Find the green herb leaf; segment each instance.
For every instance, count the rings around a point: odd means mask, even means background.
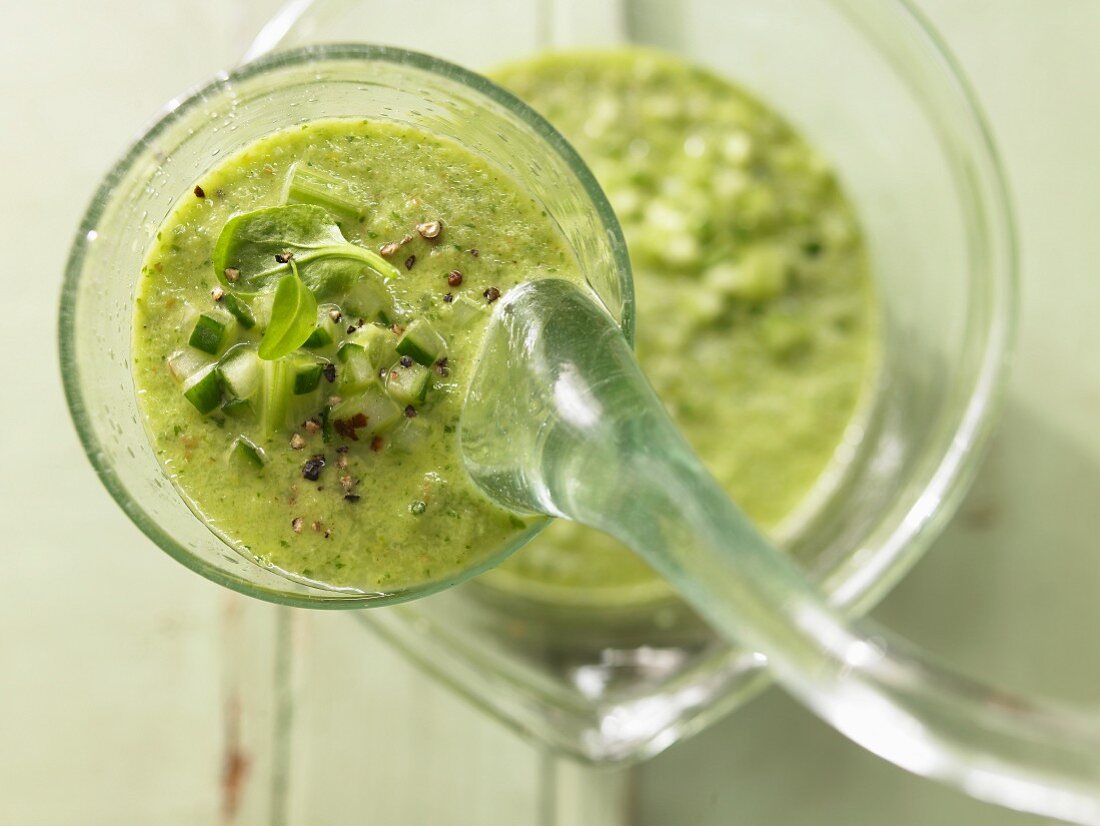
[[[270,321],[258,348],[258,355],[265,360],[279,359],[302,346],[312,333],[316,325],[317,311],[317,301],[312,292],[298,275],[297,269],[291,261],[292,272],[282,277],[276,288]]]
[[[386,281],[400,275],[396,267],[376,253],[347,241],[327,210],[311,204],[290,204],[257,210],[232,217],[224,227],[212,254],[216,277],[230,290],[246,295],[256,294],[269,288],[289,272],[289,263],[279,263],[274,256],[291,254],[305,285],[321,298],[346,292],[369,270]],[[234,281],[230,283],[224,273],[228,267],[239,271]]]

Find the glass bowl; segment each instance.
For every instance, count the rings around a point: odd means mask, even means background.
[[[236,551],[211,532],[183,502],[155,456],[140,414],[129,362],[134,289],[148,248],[169,210],[208,168],[267,133],[318,118],[357,117],[406,123],[452,139],[507,172],[556,222],[588,282],[630,336],[633,328],[632,289],[629,262],[616,218],[590,172],[560,135],[526,105],[476,74],[424,55],[377,45],[312,46],[252,62],[169,104],[165,113],[138,139],[103,181],[81,224],[70,255],[62,294],[60,324],[61,368],[70,409],[86,451],[105,486],[140,529],[171,556],[213,581],[261,599],[298,606],[350,608],[404,601],[454,584],[454,579],[433,582],[420,589],[381,594],[327,589],[287,578]],[[498,562],[546,523],[539,523],[482,567]]]
[[[909,569],[953,512],[973,475],[991,428],[1011,345],[1016,298],[1014,233],[1002,171],[984,121],[964,78],[936,34],[906,3],[895,0],[627,0],[617,3],[485,3],[477,10],[442,7],[410,28],[376,0],[291,2],[256,38],[250,56],[291,44],[360,37],[430,50],[483,71],[543,48],[640,43],[672,51],[738,82],[778,111],[831,160],[861,219],[878,288],[882,319],[881,372],[867,414],[840,447],[842,475],[823,485],[782,539],[834,601],[856,613],[866,611]],[[759,656],[724,644],[675,599],[584,605],[489,587],[476,580],[428,600],[357,615],[416,662],[513,727],[564,753],[592,762],[628,762],[654,754],[735,707],[768,683]]]

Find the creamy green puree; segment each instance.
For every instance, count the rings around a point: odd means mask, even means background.
[[[324,120],[268,135],[206,173],[167,216],[145,261],[134,304],[133,371],[142,411],[158,457],[186,501],[214,532],[241,551],[294,577],[370,593],[444,579],[500,550],[526,523],[490,504],[472,485],[462,467],[455,432],[474,356],[493,301],[519,281],[547,275],[579,280],[574,260],[545,212],[508,177],[453,142],[414,129],[382,122]]]
[[[622,224],[632,259],[638,304],[637,353],[644,370],[686,437],[734,500],[767,531],[779,532],[831,467],[848,425],[860,410],[876,365],[875,313],[871,280],[857,221],[828,163],[777,115],[740,88],[712,74],[647,50],[552,54],[499,70],[493,77],[540,111],[575,145],[602,184]],[[661,590],[655,575],[637,557],[608,538],[573,524],[559,522],[490,575],[488,581],[550,598],[628,599]]]

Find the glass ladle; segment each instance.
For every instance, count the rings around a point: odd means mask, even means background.
[[[464,409],[460,433],[466,469],[487,495],[508,509],[571,519],[611,534],[638,553],[679,591],[721,634],[766,656],[770,672],[784,688],[835,728],[874,753],[910,771],[955,785],[973,796],[1080,823],[1100,824],[1100,730],[1094,717],[1016,698],[950,674],[919,659],[906,645],[868,623],[854,624],[831,606],[794,563],[762,536],[707,472],[661,406],[613,319],[580,289],[562,280],[539,280],[512,289],[494,311]]]

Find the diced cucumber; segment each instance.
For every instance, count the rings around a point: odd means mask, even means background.
[[[420,445],[424,444],[430,434],[431,426],[421,417],[415,418],[406,418],[404,422],[397,427],[390,438],[390,445],[395,449],[405,453],[414,453]]]
[[[360,278],[350,289],[342,301],[349,317],[361,318],[367,321],[380,321],[384,324],[391,324],[395,317],[393,298],[386,287],[374,277],[366,276]]]
[[[317,326],[303,346],[310,349],[317,349],[332,344],[342,332],[341,325],[334,321],[332,315],[333,311],[339,313],[339,308],[333,304],[323,304],[318,307],[318,315]]]
[[[350,335],[342,344],[337,354],[339,360],[347,361],[347,356],[355,349],[347,349],[357,347],[363,349],[376,371],[392,363],[397,357],[397,337],[390,328],[374,324],[367,324]]]
[[[369,434],[378,434],[390,430],[404,418],[403,409],[391,399],[379,383],[375,382],[358,395],[344,400],[329,412],[336,433],[347,438],[361,438],[364,430]]]
[[[276,432],[281,428],[297,428],[305,420],[317,415],[322,407],[319,391],[327,360],[302,352],[295,352],[279,360],[284,372],[282,391],[286,397],[281,410],[273,410],[270,419],[270,425]]]
[[[168,367],[174,379],[182,384],[205,368],[213,364],[208,357],[190,348],[186,348],[171,355],[167,360]]]
[[[347,345],[338,352],[338,356],[343,358],[343,365],[339,372],[339,379],[338,386],[342,394],[358,393],[371,384],[377,382],[379,377],[379,372],[374,366],[366,350],[358,345]]]
[[[253,328],[256,324],[256,320],[252,310],[248,303],[233,293],[229,292],[224,295],[221,301],[221,305],[236,319],[242,329],[248,330]]]
[[[430,366],[436,362],[446,351],[446,342],[440,334],[424,319],[416,319],[407,328],[397,342],[396,350],[399,354],[408,356],[423,365]]]
[[[183,395],[199,412],[205,415],[218,407],[222,398],[222,384],[220,375],[215,365],[211,364],[188,379],[183,385]]]
[[[357,222],[363,217],[364,212],[358,204],[348,182],[299,162],[292,166],[287,179],[284,195],[284,202],[310,204],[324,208],[339,220]]]
[[[414,405],[423,402],[428,392],[432,373],[430,369],[420,364],[414,363],[410,367],[405,367],[398,363],[391,367],[387,373],[385,387],[390,396],[401,405]]]
[[[222,405],[222,412],[228,416],[237,419],[242,419],[253,418],[255,415],[255,409],[252,401],[248,399],[235,398],[227,401]]]
[[[318,326],[304,343],[303,347],[310,349],[316,349],[327,346],[332,343],[333,339],[328,331],[323,328]]]
[[[397,357],[396,346],[397,338],[390,329],[374,324],[367,324],[348,337],[337,350],[337,360],[342,362],[343,366],[339,372],[340,379],[339,384],[341,392],[345,394],[359,392],[378,379],[381,369],[392,363]]]
[[[217,366],[226,389],[231,396],[237,399],[251,399],[259,388],[261,376],[261,364],[254,345],[242,344],[232,348],[223,356]]]
[[[195,349],[216,356],[225,350],[235,337],[237,324],[236,320],[227,316],[220,317],[212,313],[203,313],[199,315],[188,341],[189,345]]]
[[[323,364],[315,360],[303,361],[299,360],[291,366],[293,378],[293,395],[304,395],[315,391],[319,385],[322,377]]]
[[[454,299],[451,303],[450,319],[456,328],[465,328],[486,312],[488,306],[485,302],[476,300],[468,295],[463,294]]]
[[[390,399],[379,383],[368,388],[362,395],[362,411],[367,415],[369,423],[368,427],[372,433],[379,433],[387,431],[404,419],[403,409]]]
[[[342,341],[337,349],[337,361],[344,363],[348,361],[352,356],[358,352],[365,352],[362,346],[350,341]]]
[[[242,435],[236,438],[231,445],[229,452],[230,460],[242,466],[257,469],[262,469],[266,463],[266,456],[263,450],[248,438]]]

